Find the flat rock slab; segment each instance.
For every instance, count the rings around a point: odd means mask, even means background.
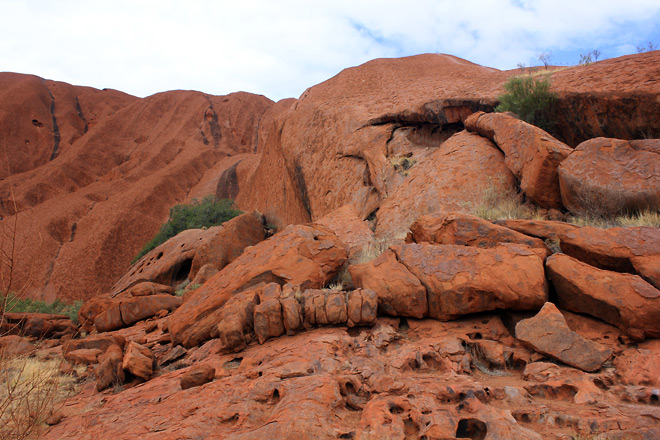
[[[485,248],[495,247],[501,243],[516,243],[530,246],[543,260],[551,253],[542,239],[529,236],[503,226],[497,225],[474,215],[454,212],[438,212],[431,214],[425,215],[417,219],[410,228],[409,239],[417,243],[426,242],[441,244],[451,244]]]
[[[583,338],[576,333],[570,330],[563,316],[553,303],[546,303],[536,316],[520,321],[516,326],[515,331],[517,339],[539,352],[550,356],[561,361],[566,364],[589,372],[598,370],[602,365],[612,354],[612,350],[595,342]]]

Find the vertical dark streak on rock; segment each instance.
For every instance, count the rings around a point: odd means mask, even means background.
[[[294,178],[300,192],[301,201],[310,219],[312,218],[311,208],[306,185],[305,179],[300,165],[296,163],[295,166]]]
[[[53,148],[52,153],[49,160],[52,161],[58,156],[59,152],[59,145],[61,137],[60,134],[55,114],[55,99],[53,95],[44,82],[44,85],[49,94],[51,98],[50,112],[52,117],[53,133]]]
[[[77,113],[80,118],[84,123],[84,129],[83,134],[87,133],[88,129],[88,124],[83,114],[79,101],[77,96],[76,95],[75,102],[76,100],[76,105]]]

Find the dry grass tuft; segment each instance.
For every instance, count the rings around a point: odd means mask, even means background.
[[[610,217],[599,215],[591,215],[575,216],[570,218],[569,222],[578,226],[588,226],[606,229],[616,227],[638,227],[642,226],[651,227],[660,227],[660,212],[652,210],[646,210],[639,212]]]
[[[524,219],[541,220],[545,218],[540,214],[537,207],[523,203],[523,194],[515,189],[503,190],[492,182],[485,190],[482,195],[480,202],[475,206],[466,206],[472,214],[489,221],[493,220],[510,219]]]
[[[61,374],[60,369],[61,360],[55,359],[45,360],[33,357],[21,357],[7,358],[0,354],[0,374],[2,378],[0,382],[0,438],[8,440],[38,439],[45,428],[45,420],[58,409],[61,403],[69,396],[78,391],[77,374]]]

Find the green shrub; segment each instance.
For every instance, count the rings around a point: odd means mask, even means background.
[[[17,313],[43,313],[65,315],[71,319],[75,323],[77,323],[78,313],[83,303],[82,301],[76,301],[72,304],[68,304],[58,299],[57,299],[52,303],[47,303],[43,301],[26,298],[20,298],[11,293],[8,295],[6,308],[8,312]]]
[[[518,76],[510,79],[503,86],[508,92],[498,97],[500,103],[495,110],[499,112],[503,112],[510,111],[516,114],[523,120],[531,124],[539,127],[547,131],[551,129],[552,125],[548,116],[550,111],[557,100],[557,95],[550,90],[550,81],[546,78],[538,78],[531,76]]]
[[[240,210],[235,209],[233,200],[227,199],[215,200],[215,196],[211,195],[206,197],[201,201],[194,200],[191,205],[177,205],[171,208],[168,222],[164,224],[154,238],[148,243],[144,247],[132,261],[133,264],[153,249],[184,230],[215,226],[223,223],[241,214]]]

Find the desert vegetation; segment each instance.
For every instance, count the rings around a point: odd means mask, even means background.
[[[503,85],[507,92],[498,98],[500,103],[496,108],[496,112],[513,112],[523,120],[531,124],[539,127],[547,131],[552,128],[551,122],[548,118],[548,113],[552,108],[557,99],[556,94],[550,90],[551,85],[548,77],[537,77],[529,75],[512,77]]]
[[[177,205],[171,208],[168,221],[162,226],[154,238],[145,245],[132,261],[134,263],[147,253],[184,230],[208,227],[219,225],[241,214],[241,211],[235,208],[233,200],[227,199],[216,200],[214,196],[210,195],[199,201],[194,201],[190,204]]]

